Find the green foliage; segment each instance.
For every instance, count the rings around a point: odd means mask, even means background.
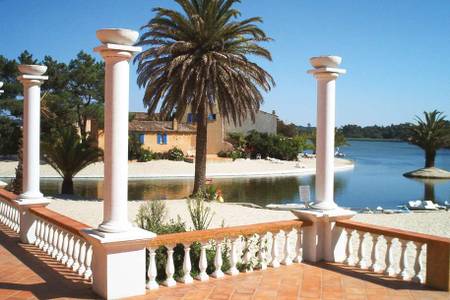
[[[138,85],[145,88],[144,103],[151,114],[159,109],[162,117],[167,118],[173,116],[180,120],[188,109],[198,116],[197,127],[194,192],[201,190],[205,182],[206,162],[207,109],[216,106],[223,117],[237,124],[249,117],[254,118],[263,100],[261,90],[268,92],[275,83],[271,75],[250,59],[256,58],[271,60],[271,53],[260,44],[271,40],[258,25],[263,21],[257,17],[238,21],[240,14],[234,6],[239,0],[224,1],[220,0],[201,1],[193,0],[178,0],[179,11],[163,8],[154,8],[155,16],[142,27],[143,33],[137,44],[147,48],[136,56],[135,60],[138,64]]]
[[[208,195],[203,191],[191,196],[187,200],[188,208],[192,222],[194,226],[195,230],[205,230],[209,227],[212,220],[214,214],[211,209],[206,203],[206,200],[208,200]]]
[[[409,142],[422,148],[425,152],[426,159],[425,160],[425,167],[434,167],[436,153],[439,149],[450,146],[450,128],[449,124],[446,120],[446,116],[441,112],[435,110],[431,112],[424,112],[424,120],[417,116],[416,117],[416,124],[411,124],[411,131],[409,139]]]
[[[74,128],[68,127],[53,129],[51,136],[49,135],[45,136],[41,145],[44,160],[54,168],[64,179],[61,193],[66,194],[73,194],[73,185],[72,178],[80,171],[91,164],[99,161],[103,155],[103,151],[94,145],[93,141],[89,140],[82,140]]]
[[[184,154],[182,150],[176,147],[170,149],[167,154],[169,160],[178,161],[183,161],[184,159]]]
[[[138,161],[139,162],[147,162],[155,159],[155,154],[151,151],[147,149],[141,149],[139,154]]]
[[[142,151],[143,150],[141,142],[140,142],[138,134],[134,133],[133,133],[129,135],[128,142],[128,159],[131,160],[136,160],[140,158]]]
[[[0,155],[10,155],[18,153],[18,142],[21,136],[21,131],[19,126],[17,122],[8,117],[0,116]]]
[[[160,200],[155,201],[148,201],[141,205],[136,216],[136,222],[138,226],[149,231],[153,232],[157,234],[161,234],[162,228],[167,216],[167,209],[164,201]]]

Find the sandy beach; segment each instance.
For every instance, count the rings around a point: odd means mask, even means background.
[[[221,177],[275,176],[304,175],[315,174],[315,159],[308,159],[304,158],[300,162],[286,161],[273,162],[266,160],[251,160],[239,159],[235,161],[230,160],[216,161],[207,162],[207,176],[216,178]],[[188,178],[194,176],[194,164],[192,163],[164,160],[157,160],[143,163],[135,162],[130,162],[128,170],[130,178]],[[77,174],[75,178],[102,178],[104,173],[104,168],[103,161],[89,166]],[[0,161],[0,177],[7,178],[15,177],[15,169],[17,165],[17,161]],[[41,164],[40,172],[41,178],[59,178],[60,176],[52,167],[46,164]],[[352,161],[344,159],[336,158],[335,163],[336,171],[343,171],[352,169],[354,165]]]
[[[382,214],[358,214],[353,219],[357,221],[389,227],[446,237],[450,237],[450,212],[441,211],[443,212],[417,213],[388,215]],[[222,226],[222,222],[226,226],[233,226],[295,219],[295,216],[290,212],[244,207],[240,205],[215,203],[208,203],[214,213],[214,216],[210,228],[216,228]],[[93,227],[97,227],[102,221],[102,202],[98,201],[85,201],[53,199],[49,208],[78,220]],[[168,219],[175,219],[179,216],[186,224],[188,228],[192,228],[192,224],[190,218],[187,208],[186,200],[167,200],[166,203],[168,210]],[[139,207],[144,201],[129,201],[128,205],[129,219],[133,223]]]

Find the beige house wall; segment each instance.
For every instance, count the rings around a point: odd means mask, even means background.
[[[152,132],[150,133],[145,133],[143,147],[154,152],[166,152],[172,148],[176,147],[182,150],[184,154],[193,154],[195,150],[195,134],[187,133],[173,133],[171,132],[167,133],[167,144],[157,144],[157,133]]]
[[[255,130],[261,133],[276,134],[277,132],[277,123],[278,117],[273,112],[272,114],[260,111],[255,115],[255,123],[250,118],[243,121],[241,126],[237,125],[236,127],[232,122],[225,122],[225,130],[227,134],[233,132],[241,133],[246,134],[251,131]]]

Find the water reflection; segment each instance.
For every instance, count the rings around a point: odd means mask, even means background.
[[[429,200],[438,203],[439,201],[438,197],[436,195],[436,186],[439,185],[444,185],[449,182],[449,180],[443,179],[430,179],[412,178],[408,178],[411,180],[422,183],[423,185],[423,199],[420,200]]]

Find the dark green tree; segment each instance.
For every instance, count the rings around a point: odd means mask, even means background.
[[[424,112],[424,120],[417,116],[416,117],[416,123],[411,125],[411,134],[409,140],[409,142],[421,148],[425,151],[425,168],[435,167],[435,159],[437,151],[438,150],[449,145],[450,141],[450,128],[446,120],[446,116],[441,112],[435,110],[430,112]]]
[[[241,13],[233,7],[240,0],[174,0],[181,8],[181,12],[163,8],[154,8],[156,15],[143,27],[144,31],[137,45],[149,47],[138,55],[135,60],[138,64],[138,85],[145,88],[144,102],[149,112],[154,113],[158,107],[165,118],[173,114],[180,120],[189,106],[196,117],[197,125],[194,194],[204,189],[206,168],[208,110],[216,106],[225,119],[238,123],[248,117],[254,118],[263,100],[260,90],[269,91],[274,82],[270,74],[255,63],[249,60],[249,56],[271,60],[271,53],[259,44],[270,40],[258,25],[262,20],[258,17],[242,20],[237,19]]]

